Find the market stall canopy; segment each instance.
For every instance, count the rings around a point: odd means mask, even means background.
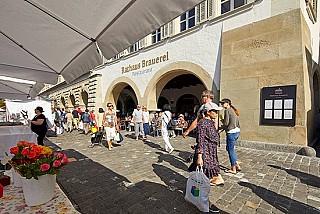
[[[150,33],[194,6],[204,0],[92,0],[88,1],[82,0],[74,0],[70,1],[60,0],[1,0],[0,5],[0,75],[8,76],[52,84],[56,84],[59,73],[63,76],[68,83],[102,63],[102,58],[98,50],[100,49],[105,58],[109,59]]]
[[[12,78],[2,77],[0,75],[0,99],[8,99],[27,100],[36,97],[36,96],[44,86],[44,84],[42,83],[37,83],[29,81],[24,81],[15,79],[14,82]]]

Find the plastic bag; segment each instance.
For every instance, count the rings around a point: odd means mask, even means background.
[[[210,181],[207,177],[203,172],[203,168],[199,169],[199,167],[197,167],[196,171],[190,172],[189,177],[187,181],[185,200],[186,200],[195,205],[200,211],[205,212],[209,212],[209,206],[210,186]]]
[[[115,137],[114,140],[118,142],[116,143],[119,143],[123,141],[123,137],[120,132],[117,132]]]
[[[80,130],[83,130],[83,123],[84,122],[80,121],[78,127]]]

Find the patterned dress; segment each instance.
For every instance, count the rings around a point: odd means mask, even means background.
[[[203,164],[203,168],[204,172],[208,178],[216,177],[220,173],[219,166],[219,162],[217,152],[217,145],[219,144],[220,138],[220,137],[214,125],[214,121],[209,119],[204,118],[199,121],[197,127],[197,143],[194,157],[193,164],[196,164],[198,154],[202,154]]]

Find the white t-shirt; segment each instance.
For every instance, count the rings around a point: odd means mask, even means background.
[[[162,127],[160,127],[164,130],[167,130],[167,125],[172,117],[172,113],[169,111],[164,111],[161,116],[162,123]]]
[[[149,115],[149,112],[147,111],[143,111],[143,123],[149,123],[149,117],[150,119]]]
[[[132,116],[134,117],[132,118],[136,120],[135,121],[139,123],[139,122],[143,122],[142,119],[143,112],[140,108],[140,110],[134,109]]]

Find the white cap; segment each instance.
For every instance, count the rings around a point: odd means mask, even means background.
[[[205,103],[203,109],[203,110],[207,112],[211,110],[215,110],[218,111],[223,109],[224,108],[220,107],[216,104],[212,102],[207,102],[209,103]]]

